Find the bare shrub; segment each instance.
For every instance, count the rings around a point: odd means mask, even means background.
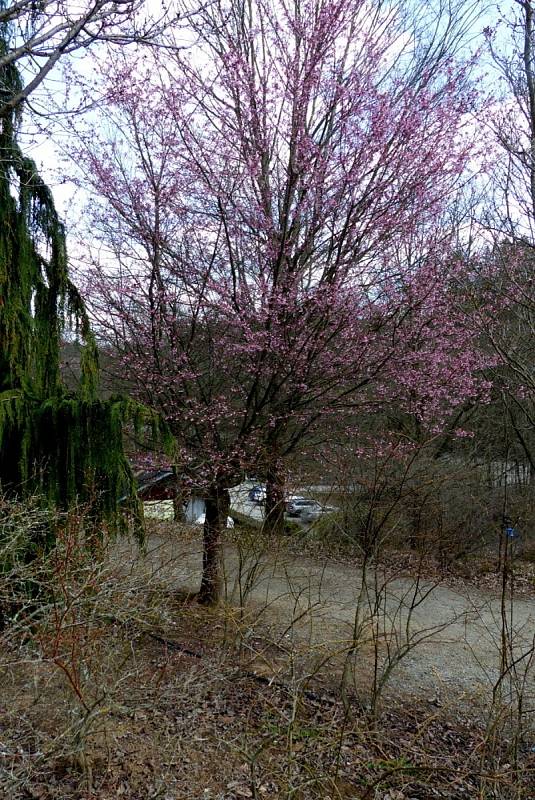
[[[5,686],[9,687],[10,704],[3,747],[5,769],[0,780],[0,789],[12,798],[61,767],[71,775],[79,774],[82,786],[93,788],[95,766],[102,771],[116,719],[135,709],[125,697],[125,687],[131,684],[139,670],[135,653],[146,632],[156,632],[171,622],[170,603],[175,617],[180,604],[168,597],[153,569],[148,569],[144,558],[135,558],[136,545],[130,542],[128,556],[125,560],[125,544],[92,540],[89,547],[84,534],[85,509],[72,509],[67,515],[53,515],[43,511],[38,501],[23,504],[3,499],[0,529],[2,575],[0,597],[4,614],[0,645],[0,670]],[[34,543],[52,525],[55,544],[50,548],[34,546],[32,560],[28,559],[27,541]]]

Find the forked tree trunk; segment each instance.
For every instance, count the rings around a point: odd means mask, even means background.
[[[266,477],[266,491],[265,510],[264,531],[270,535],[275,535],[282,534],[284,530],[285,496],[284,474],[280,460],[276,460],[269,468]]]
[[[206,605],[216,605],[220,602],[222,593],[222,529],[225,527],[230,504],[230,500],[228,490],[214,486],[208,493],[205,499],[205,519],[203,531],[203,570],[200,590],[198,596],[199,603]]]

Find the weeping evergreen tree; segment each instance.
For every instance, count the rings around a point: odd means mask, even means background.
[[[92,524],[116,531],[125,526],[125,504],[140,527],[142,518],[131,471],[123,450],[123,427],[134,406],[126,400],[119,398],[104,401],[98,398],[98,353],[85,308],[78,291],[69,279],[64,230],[55,208],[50,190],[39,176],[33,161],[23,155],[17,143],[18,112],[12,111],[0,118],[0,492],[18,498],[39,495],[50,508],[65,509],[75,504],[88,504]],[[83,343],[80,386],[75,393],[67,391],[60,374],[60,348],[62,335],[67,326],[76,330]],[[17,71],[9,65],[0,70],[0,93],[16,93],[21,86]],[[0,59],[6,47],[6,31],[0,31]],[[53,534],[49,531],[41,545],[52,544]]]

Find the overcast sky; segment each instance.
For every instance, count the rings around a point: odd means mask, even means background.
[[[65,168],[61,165],[68,149],[68,135],[61,132],[61,118],[57,118],[57,124],[51,125],[51,132],[47,134],[38,129],[47,125],[46,120],[37,118],[37,124],[27,115],[28,119],[21,137],[21,144],[25,153],[35,160],[42,176],[52,189],[58,210],[70,233],[69,246],[73,257],[80,244],[72,234],[87,198],[69,181],[64,178]],[[484,44],[483,29],[496,23],[499,14],[498,6],[502,14],[510,13],[514,5],[514,0],[508,0],[499,4],[495,3],[488,3],[485,10],[476,17],[473,24],[472,46]],[[59,99],[63,93],[62,67],[55,71],[46,89]],[[93,58],[81,55],[76,58],[76,69],[89,76],[94,67]],[[48,105],[44,91],[32,98],[32,103],[37,108],[46,109]],[[481,68],[483,72],[491,70],[487,57],[483,58]],[[148,0],[154,6],[156,0]],[[415,0],[415,2],[425,2],[425,0]]]

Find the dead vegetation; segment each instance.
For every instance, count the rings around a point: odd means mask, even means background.
[[[11,615],[1,634],[0,795],[12,799],[64,800],[125,797],[134,800],[237,800],[241,798],[345,798],[383,800],[426,800],[430,798],[532,798],[535,790],[535,754],[529,737],[520,737],[512,758],[510,720],[500,716],[497,706],[492,729],[470,705],[470,698],[405,695],[391,690],[373,715],[361,696],[368,696],[370,672],[365,663],[370,651],[363,643],[354,667],[354,684],[340,693],[340,655],[348,652],[347,642],[320,649],[302,635],[311,603],[299,589],[292,599],[294,614],[276,636],[263,615],[229,603],[216,611],[200,607],[192,594],[178,592],[177,579],[192,543],[187,532],[160,525],[157,536],[166,540],[165,555],[158,563],[137,552],[132,543],[88,550],[80,539],[80,520],[71,516],[61,528],[56,549],[28,565],[11,558],[11,571],[2,578],[4,599],[9,594]],[[37,520],[31,511],[22,521],[31,528]],[[254,565],[249,549],[243,565]]]

